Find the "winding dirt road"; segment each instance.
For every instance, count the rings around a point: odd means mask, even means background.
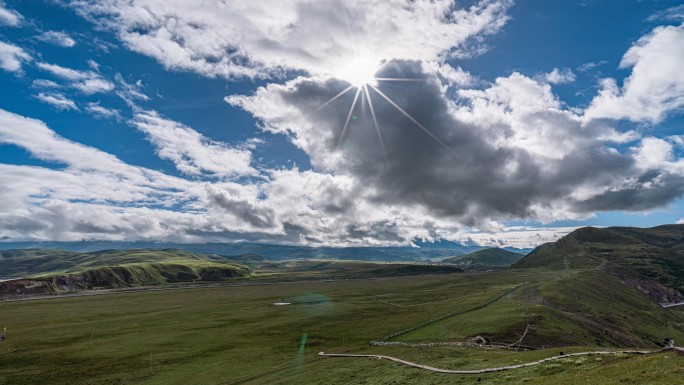
[[[643,351],[635,350],[613,351],[604,351],[584,352],[574,353],[550,357],[540,360],[522,364],[481,369],[467,370],[454,370],[437,368],[412,362],[389,356],[381,355],[347,354],[330,354],[323,352],[318,353],[319,357],[350,357],[374,359],[384,359],[396,362],[404,365],[418,368],[434,372],[452,374],[481,374],[515,369],[532,366],[555,360],[571,357],[594,355],[627,354],[633,354],[642,355],[670,351],[676,351],[680,353],[684,353],[684,348],[675,347],[651,351],[647,350]]]

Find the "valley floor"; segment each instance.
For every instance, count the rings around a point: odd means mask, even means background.
[[[557,272],[530,270],[504,272],[325,281],[292,282],[287,284],[234,286],[126,292],[110,295],[71,297],[0,303],[0,330],[6,327],[6,339],[0,342],[0,385],[37,383],[74,384],[410,384],[474,383],[479,374],[483,383],[578,384],[676,384],[684,375],[684,357],[672,351],[643,355],[618,354],[595,356],[573,356],[504,372],[459,375],[430,372],[384,360],[319,358],[320,351],[350,354],[383,355],[439,368],[472,370],[525,363],[577,352],[622,348],[644,350],[658,349],[657,342],[667,336],[684,342],[684,312],[681,307],[668,309],[641,301],[640,296],[619,299],[632,307],[634,314],[612,320],[615,331],[591,330],[604,322],[601,318],[623,313],[626,309],[604,305],[601,298],[585,298],[596,306],[568,310],[575,303],[564,297],[567,284],[581,294],[583,285],[590,285],[594,276],[581,273],[568,278]],[[481,335],[488,343],[513,344],[525,334],[520,344],[546,349],[516,351],[444,345],[438,343],[466,341]],[[384,340],[408,343],[404,346],[369,346],[370,341]],[[608,299],[624,293],[604,292]],[[396,331],[413,330],[390,338]],[[278,302],[289,302],[289,306],[273,306]],[[608,290],[613,290],[611,285],[600,282]]]

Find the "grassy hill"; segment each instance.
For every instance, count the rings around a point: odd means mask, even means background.
[[[683,299],[684,287],[684,225],[666,225],[652,228],[644,228],[618,227],[600,228],[587,227],[578,229],[553,243],[542,245],[513,266],[523,268],[548,268],[563,271],[566,260],[570,270],[596,269],[614,276],[631,286],[637,288],[655,300],[661,302],[679,301]]]
[[[512,252],[499,248],[489,248],[477,251],[461,256],[457,256],[442,260],[442,263],[459,265],[467,267],[481,266],[486,267],[506,267],[511,265],[520,260],[525,255]]]
[[[0,292],[7,293],[39,293],[98,288],[115,288],[152,285],[174,282],[201,281],[211,281],[250,276],[251,270],[247,267],[220,256],[199,254],[178,250],[110,250],[88,253],[81,253],[58,250],[11,250],[0,252],[0,271],[5,282],[0,283]]]

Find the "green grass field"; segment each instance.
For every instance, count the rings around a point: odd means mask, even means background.
[[[409,276],[389,278],[279,283],[248,286],[160,290],[0,303],[0,328],[7,327],[7,339],[0,343],[0,384],[234,384],[416,384],[473,383],[476,376],[437,374],[385,361],[350,358],[317,358],[318,351],[384,354],[443,368],[470,369],[513,364],[557,355],[560,350],[567,352],[598,349],[594,334],[578,335],[579,346],[520,352],[459,347],[418,348],[389,346],[369,347],[370,340],[379,340],[396,331],[413,327],[440,315],[477,306],[524,282],[528,284],[485,307],[450,317],[397,338],[402,341],[455,341],[481,333],[499,342],[516,340],[532,314],[549,314],[549,318],[537,317],[530,335],[537,344],[545,335],[559,332],[551,327],[559,319],[571,334],[582,328],[586,320],[568,318],[563,309],[575,301],[563,298],[565,279],[556,272],[524,270],[493,273]],[[684,374],[684,358],[672,352],[658,355],[572,358],[512,371],[481,375],[486,383],[576,384],[677,383]],[[642,324],[660,323],[662,337],[669,337],[684,325],[684,311],[677,309],[666,310],[643,305],[634,309],[634,318],[647,317]],[[540,295],[554,300],[553,307],[538,301]],[[589,315],[593,308],[579,309],[579,314]],[[645,336],[637,341],[643,346],[651,340]],[[273,306],[274,302],[291,302],[289,306]],[[684,341],[680,333],[673,338]],[[637,301],[627,294],[627,301]],[[587,279],[580,275],[571,279]]]

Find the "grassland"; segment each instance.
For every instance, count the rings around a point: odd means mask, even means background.
[[[524,254],[515,253],[499,248],[487,248],[463,255],[449,258],[442,260],[441,263],[454,264],[470,268],[476,268],[481,267],[485,268],[490,267],[507,267],[517,262],[524,257]]]
[[[0,343],[0,384],[234,384],[413,384],[474,383],[475,376],[437,374],[378,360],[317,358],[318,351],[384,354],[443,368],[481,368],[531,361],[565,352],[624,346],[627,341],[594,334],[588,326],[605,312],[621,332],[634,333],[633,345],[657,347],[657,340],[668,336],[683,342],[684,311],[675,308],[664,310],[618,282],[591,286],[595,279],[591,270],[565,277],[561,272],[529,269],[494,273],[431,275],[367,279],[277,283],[255,280],[262,285],[168,290],[0,303],[0,327],[7,327],[7,339]],[[513,371],[482,375],[484,383],[579,384],[676,384],[684,374],[684,357],[669,352],[654,355],[576,358]],[[552,344],[555,348],[519,352],[461,347],[418,348],[369,346],[369,342],[417,325],[442,314],[470,309],[504,295],[488,306],[443,319],[398,338],[412,342],[455,341],[483,334],[495,342],[515,342],[527,324],[532,323],[528,344]],[[599,290],[586,304],[572,295],[592,293]],[[289,306],[273,306],[274,302],[290,302]]]

